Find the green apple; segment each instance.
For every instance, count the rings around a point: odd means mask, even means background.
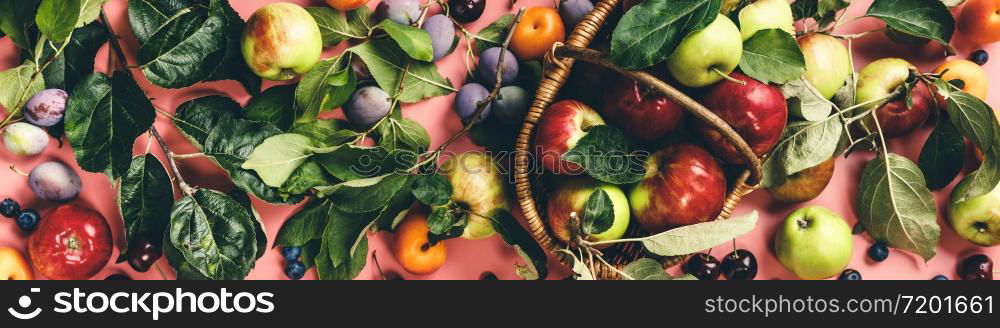
[[[466,152],[454,157],[449,158],[441,165],[440,174],[448,180],[453,188],[452,201],[473,213],[468,216],[468,223],[461,238],[470,239],[483,239],[494,235],[495,231],[490,219],[497,210],[509,210],[510,208],[505,180],[493,158],[483,152]]]
[[[322,46],[322,38],[320,30],[316,22],[310,14],[300,6],[292,3],[279,2],[266,5],[257,10],[248,20],[242,36],[242,53],[247,64],[253,72],[262,78],[270,80],[290,80],[311,70],[321,60]]]
[[[768,29],[781,29],[787,32],[791,35],[795,35],[794,20],[792,10],[788,1],[784,0],[759,0],[746,6],[739,12],[738,17],[740,25],[741,35],[744,41],[750,38],[758,31]]]
[[[612,203],[614,218],[611,227],[602,232],[590,235],[586,238],[591,241],[603,241],[620,239],[624,236],[629,226],[630,216],[629,203],[623,191],[617,186],[600,182],[589,178],[579,177],[573,177],[562,183],[558,187],[549,198],[546,213],[549,226],[555,236],[561,241],[565,243],[569,242],[571,225],[570,220],[574,212],[581,220],[590,196],[597,190],[602,190],[607,193]]]
[[[852,253],[852,239],[851,229],[842,217],[828,209],[818,206],[811,206],[798,209],[790,214],[776,233],[775,240],[775,252],[780,263],[786,268],[800,278],[805,279],[824,279],[837,275],[845,269],[850,261]]]
[[[1000,185],[990,192],[975,198],[960,202],[955,201],[958,196],[966,190],[970,181],[967,177],[957,185],[952,192],[949,210],[949,221],[954,231],[962,238],[980,246],[988,247],[1000,244]]]
[[[805,79],[816,88],[825,99],[831,99],[839,89],[844,86],[853,70],[853,65],[848,50],[840,40],[827,34],[811,33],[798,38],[798,43],[803,53],[806,66]]]
[[[703,29],[690,34],[680,43],[671,57],[666,60],[667,68],[678,82],[689,87],[704,87],[715,83],[724,78],[721,74],[729,74],[735,70],[739,63],[742,55],[742,40],[739,29],[728,17],[719,14],[714,21]]]

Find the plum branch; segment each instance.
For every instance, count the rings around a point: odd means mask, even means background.
[[[72,30],[66,40],[57,48],[55,53],[41,66],[37,66],[37,60],[41,54],[40,50],[36,55],[36,67],[24,89],[19,92],[17,98],[14,108],[9,108],[7,117],[0,123],[0,130],[14,121],[14,118],[18,116],[25,104],[31,84],[33,84],[54,61],[61,57],[73,36]],[[44,37],[44,36],[38,41],[43,43],[47,42]]]

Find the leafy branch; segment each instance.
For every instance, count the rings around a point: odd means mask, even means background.
[[[26,87],[18,93],[17,100],[13,108],[8,108],[8,116],[2,121],[0,121],[0,129],[2,129],[14,121],[15,118],[18,117],[28,99],[28,93],[31,88],[30,87],[42,74],[51,64],[61,57],[72,38],[73,31],[69,35],[66,39],[56,50],[56,51],[42,66],[35,65],[35,70],[26,84]],[[42,45],[47,42],[43,36],[39,41]],[[42,51],[38,51],[39,56]]]

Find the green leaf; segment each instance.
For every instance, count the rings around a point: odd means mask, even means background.
[[[926,186],[924,176],[916,165],[904,157],[892,153],[876,158],[869,162],[862,173],[856,207],[858,218],[870,235],[876,240],[885,242],[891,247],[911,251],[928,260],[934,257],[940,236],[940,229],[937,223],[936,208],[933,196]]]
[[[770,83],[783,84],[795,79],[801,78],[805,71],[805,59],[794,37],[782,29],[768,29],[758,31],[749,39],[744,42],[743,53],[739,66],[741,70],[749,76],[764,83]]]
[[[367,37],[368,33],[363,33],[353,26],[349,25],[346,17],[341,13],[328,7],[308,7],[306,9],[314,19],[319,27],[321,32],[324,47],[329,47],[334,46],[348,39],[363,39]]]
[[[352,254],[350,261],[338,266],[333,265],[326,240],[324,239],[320,252],[315,259],[315,263],[319,278],[323,280],[349,280],[357,277],[367,264],[368,246],[368,242],[367,237],[363,237],[360,241]]]
[[[283,223],[275,240],[275,246],[303,246],[313,240],[321,239],[329,219],[334,216],[335,209],[331,201],[314,199],[308,203],[299,211]]]
[[[736,238],[753,230],[757,222],[757,212],[753,210],[750,214],[738,217],[701,223],[680,227],[640,239],[647,251],[662,256],[671,256],[684,255],[702,251],[713,247]]]
[[[667,274],[660,262],[654,259],[648,258],[641,258],[630,263],[623,268],[623,272],[628,276],[623,279],[640,280],[698,280],[693,276],[688,274],[678,277],[673,277]]]
[[[428,216],[427,223],[429,229],[429,233],[435,235],[445,235],[454,227],[461,222],[464,217],[469,214],[463,212],[461,213],[457,213],[453,211],[447,206],[435,206]]]
[[[307,123],[316,121],[321,112],[331,110],[339,107],[346,103],[355,90],[357,81],[350,64],[352,57],[348,54],[321,61],[309,72],[303,76],[295,92],[295,103],[300,114],[296,119],[296,123]]]
[[[800,121],[791,123],[786,128],[781,138],[772,151],[771,155],[764,159],[762,166],[764,177],[762,181],[762,187],[773,187],[782,184],[788,176],[798,173],[806,169],[817,166],[834,156],[837,149],[837,143],[831,141],[840,139],[843,133],[843,126],[836,116],[831,116],[819,122]]]
[[[921,151],[918,163],[921,171],[926,174],[927,186],[930,190],[936,190],[946,187],[961,172],[966,158],[964,138],[951,121],[942,116],[938,123],[925,143]]]
[[[532,266],[537,273],[539,279],[545,279],[548,273],[547,266],[548,259],[546,252],[528,232],[506,209],[501,209],[494,212],[490,217],[491,222],[494,229],[502,238],[506,244],[516,248],[526,263]]]
[[[35,24],[36,10],[39,6],[40,0],[0,0],[0,31],[9,36],[16,46],[28,52],[33,52],[34,48],[32,42],[32,28]]]
[[[219,50],[214,56],[221,56],[221,59],[211,75],[205,81],[234,80],[242,84],[247,91],[252,95],[256,95],[260,93],[261,86],[262,82],[261,78],[252,71],[243,58],[242,51],[242,37],[245,26],[245,22],[235,10],[229,5],[228,1],[221,1],[221,5],[226,23],[226,28],[224,32],[225,45],[223,50]]]
[[[244,110],[243,114],[246,119],[262,122],[270,122],[283,131],[289,131],[295,118],[295,102],[294,97],[296,85],[284,85],[282,86],[275,86],[268,89],[251,99]]]
[[[449,181],[440,175],[434,174],[432,175],[421,175],[416,177],[413,185],[412,192],[416,199],[429,206],[441,206],[450,202],[452,194],[452,187]]]
[[[191,9],[184,9],[189,6],[189,1],[185,0],[130,0],[128,3],[128,18],[133,32],[140,44],[144,44],[152,38],[154,34],[170,22]]]
[[[950,11],[940,0],[874,0],[865,15],[875,17],[885,22],[887,26],[897,31],[913,36],[936,41],[948,47],[955,28],[955,20]]]
[[[411,181],[409,175],[399,174],[392,173],[374,178],[355,180],[346,182],[333,186],[327,194],[329,198],[337,204],[338,209],[350,213],[365,213],[375,211],[385,206],[394,195],[398,191],[404,188],[409,188]]]
[[[46,88],[56,88],[66,90],[72,90],[80,80],[94,72],[94,59],[98,51],[107,42],[107,35],[106,30],[102,24],[95,22],[77,29],[73,33],[73,37],[69,39],[67,44],[61,56],[52,61],[43,72]],[[56,54],[55,45],[47,44],[41,47],[42,51],[38,59],[43,63],[48,61]],[[22,51],[22,58],[27,59],[31,54]]]
[[[310,241],[302,247],[302,253],[300,259],[307,269],[315,268],[315,261],[319,254],[322,246],[322,239],[315,239]]]
[[[169,236],[165,236],[163,243],[163,253],[169,264],[173,267],[176,274],[177,280],[208,280],[210,279],[201,273],[183,257],[180,251],[170,243]]]
[[[574,274],[574,280],[595,280],[594,273],[590,271],[590,269],[574,252],[567,249],[559,249],[555,251],[568,255],[572,259],[572,263],[570,267]]]
[[[254,265],[257,244],[252,219],[244,207],[223,193],[200,188],[194,195],[185,197],[176,203],[171,213],[171,220],[168,232],[170,244],[178,250],[183,259],[204,276],[217,280],[236,280],[245,278]]]
[[[814,17],[818,12],[818,0],[795,0],[791,5],[792,10],[793,14],[793,19],[797,21],[802,19]]]
[[[151,154],[134,157],[126,175],[122,177],[117,199],[124,227],[125,243],[118,261],[125,261],[127,251],[138,238],[145,238],[155,242],[160,240],[166,230],[170,220],[170,214],[174,199],[172,181],[160,161]]]
[[[209,8],[194,6],[189,11],[171,19],[143,43],[137,53],[137,59],[144,74],[151,83],[166,88],[183,88],[208,79],[216,70],[222,61],[226,43],[218,41],[225,38],[227,19],[221,0],[211,0]]]
[[[433,52],[430,35],[425,31],[419,28],[407,25],[403,25],[387,19],[379,23],[377,26],[387,33],[391,39],[395,41],[399,47],[413,59],[428,62],[433,59]]]
[[[586,135],[577,142],[576,146],[563,155],[561,159],[580,165],[592,177],[601,181],[614,184],[627,184],[639,181],[645,175],[645,166],[642,159],[631,151],[628,140],[620,129],[606,125],[599,125],[591,128]]]
[[[509,27],[513,23],[515,16],[512,14],[506,14],[501,16],[495,21],[488,25],[477,33],[478,38],[475,38],[474,49],[477,55],[489,48],[502,45],[505,35],[505,34]]]
[[[267,185],[274,187],[281,187],[297,168],[316,153],[324,153],[333,151],[337,148],[321,148],[314,141],[308,137],[292,133],[287,133],[269,137],[256,147],[241,166],[244,169],[256,171]]]
[[[391,117],[377,127],[378,141],[378,146],[388,151],[399,150],[408,150],[418,153],[426,151],[430,146],[430,137],[427,131],[418,122],[408,119],[403,119]]]
[[[307,193],[311,189],[315,187],[328,185],[335,182],[333,179],[329,178],[322,167],[314,160],[308,160],[298,167],[286,181],[280,190],[283,193],[294,195],[299,195]]]
[[[376,220],[376,224],[379,230],[388,231],[393,231],[409,211],[416,200],[411,191],[407,189],[403,188],[396,192],[394,196],[390,198],[386,206],[380,212]]]
[[[804,119],[808,121],[819,121],[828,118],[834,107],[825,99],[821,97],[818,90],[803,78],[792,80],[781,86],[784,95],[787,101],[789,113],[791,116]]]
[[[996,169],[1000,155],[1000,126],[993,110],[985,103],[976,97],[962,91],[957,90],[949,92],[947,96],[949,119],[961,133],[981,150],[984,155],[984,161],[979,169],[969,174],[964,180],[968,180],[966,188],[954,199],[958,202],[978,197],[992,191],[1000,182],[1000,170]]]
[[[136,138],[151,127],[155,118],[155,111],[152,104],[143,91],[128,73],[117,72],[110,78],[100,73],[94,73],[79,83],[70,94],[64,119],[66,135],[74,151],[77,162],[83,170],[90,172],[103,172],[113,178],[119,177],[126,173],[131,163],[132,155],[132,147]]]
[[[111,0],[80,0],[81,2],[79,18],[76,23],[75,27],[79,28],[89,24],[95,21],[100,15],[101,10],[103,5]]]
[[[410,103],[417,102],[426,98],[445,95],[457,91],[452,85],[450,81],[440,76],[434,63],[411,60],[392,40],[376,39],[357,45],[347,50],[359,56],[369,69],[379,86],[391,96],[404,103]]]
[[[583,230],[586,235],[600,234],[610,229],[614,221],[614,207],[607,192],[600,188],[591,193],[585,205],[583,219]]]
[[[331,263],[335,267],[339,267],[348,263],[359,245],[366,236],[367,228],[371,225],[375,218],[371,213],[363,215],[356,215],[342,212],[335,209],[329,213],[328,222],[323,233],[323,244],[327,248]]]
[[[372,177],[378,174],[381,168],[381,163],[387,158],[388,154],[382,147],[365,147],[350,145],[346,145],[334,151],[329,153],[317,155],[315,159],[326,171],[338,179],[345,181]]]
[[[44,79],[40,78],[31,78],[37,68],[34,62],[29,61],[25,61],[22,65],[0,72],[0,104],[10,112],[13,108],[20,108],[24,104],[36,93],[45,89]]]
[[[265,230],[264,229],[262,220],[259,214],[253,207],[252,202],[248,193],[238,188],[233,188],[226,194],[240,204],[251,215],[255,233],[257,248],[255,259],[259,259],[264,256],[268,246],[268,242]]]
[[[82,5],[81,0],[42,0],[35,18],[37,26],[42,34],[56,43],[63,43],[69,36],[75,28],[80,16]]]
[[[355,137],[359,134],[346,128],[348,125],[346,121],[331,119],[321,119],[313,122],[305,123],[295,123],[289,132],[307,136],[316,141],[321,142],[328,146],[335,145],[343,142],[330,142],[333,141],[339,141]],[[330,140],[332,138],[335,140]]]
[[[688,34],[702,29],[715,20],[718,16],[722,0],[647,0],[635,6],[626,13],[613,31],[609,58],[624,69],[641,69],[663,61],[674,53],[675,49]]]

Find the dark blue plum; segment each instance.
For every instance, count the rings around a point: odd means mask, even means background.
[[[28,182],[31,189],[39,198],[50,201],[57,202],[66,202],[75,199],[79,194],[82,188],[82,181],[77,173],[67,166],[59,162],[46,162],[37,166],[30,172]]]
[[[493,47],[482,52],[479,59],[478,68],[478,72],[483,84],[491,86],[495,85],[497,71],[498,67],[499,57],[502,50],[505,54],[503,59],[504,69],[501,81],[501,85],[507,85],[511,83],[517,78],[519,67],[516,56],[508,50],[498,47]]]
[[[383,90],[375,86],[367,86],[359,89],[353,94],[348,102],[344,107],[345,116],[350,123],[356,127],[361,128],[368,128],[390,113],[391,105],[391,97]]]
[[[425,20],[423,24],[422,29],[430,35],[433,52],[433,60],[435,61],[447,55],[454,43],[456,38],[454,24],[447,16],[439,14],[430,17]]]
[[[564,24],[567,29],[572,29],[589,13],[594,9],[594,5],[588,0],[561,0],[559,4],[559,12]]]
[[[24,116],[27,121],[35,125],[43,127],[49,127],[57,124],[62,120],[65,113],[68,95],[64,90],[58,89],[46,89],[35,94],[28,102],[25,108]]]
[[[497,117],[509,124],[517,124],[521,123],[529,109],[530,105],[533,100],[533,96],[524,89],[515,85],[502,87],[499,91],[498,97],[494,101],[492,105]]]
[[[418,20],[421,14],[420,2],[417,0],[382,0],[377,6],[374,13],[376,22],[380,21],[387,18],[397,23],[405,25],[412,25]]]
[[[487,104],[478,119],[473,120],[478,104],[487,98],[490,92],[482,85],[477,83],[470,83],[465,85],[461,88],[456,96],[453,109],[461,119],[463,123],[476,123],[489,116],[491,110],[492,104]]]

